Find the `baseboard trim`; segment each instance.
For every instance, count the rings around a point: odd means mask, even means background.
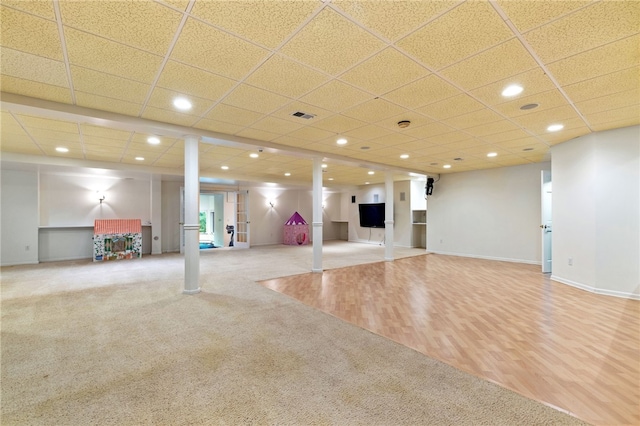
[[[640,300],[640,294],[610,290],[600,289],[577,282],[553,275],[551,275],[550,279],[557,282],[577,288],[586,291],[596,294],[635,300]]]
[[[0,267],[19,266],[22,265],[33,265],[41,263],[38,261],[23,261],[25,262],[9,263],[4,263],[0,264]]]
[[[488,256],[476,255],[470,254],[466,254],[447,252],[442,251],[426,250],[428,254],[429,253],[445,255],[462,257],[475,258],[487,260],[500,261],[516,263],[520,263],[536,265],[541,265],[541,261],[535,261],[523,259],[507,258]]]

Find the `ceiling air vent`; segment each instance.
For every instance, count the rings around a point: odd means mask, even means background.
[[[298,111],[298,112],[293,113],[292,116],[299,117],[305,119],[311,119],[315,117],[315,115],[314,114],[310,114]]]

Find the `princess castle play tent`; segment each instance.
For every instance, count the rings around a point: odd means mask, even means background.
[[[295,212],[284,225],[284,245],[305,245],[309,244],[309,227],[307,223],[298,212]]]

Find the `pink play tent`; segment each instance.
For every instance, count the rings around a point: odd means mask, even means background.
[[[298,212],[295,212],[284,225],[284,244],[289,245],[305,245],[309,244],[309,227],[307,223]]]

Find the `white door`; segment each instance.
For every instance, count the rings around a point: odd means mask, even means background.
[[[552,273],[552,191],[551,172],[542,170],[541,187],[541,226],[540,224],[542,239],[542,273]]]
[[[236,207],[235,211],[236,215],[235,234],[235,241],[234,246],[240,248],[250,248],[250,225],[249,210],[248,191],[236,191]]]

